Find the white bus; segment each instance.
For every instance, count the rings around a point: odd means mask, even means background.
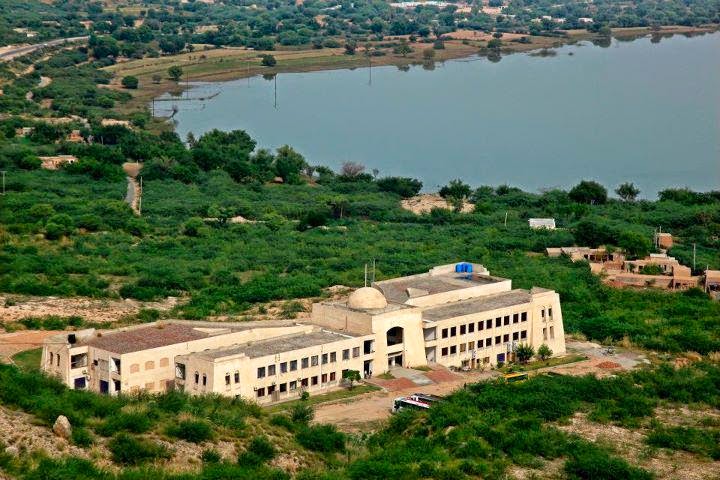
[[[424,410],[430,408],[430,404],[411,398],[413,397],[397,397],[393,402],[392,413],[396,413],[403,409],[411,409]]]

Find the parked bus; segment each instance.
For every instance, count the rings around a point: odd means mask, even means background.
[[[442,397],[436,395],[420,393],[414,393],[408,398],[424,403],[431,404],[442,400]]]
[[[526,372],[517,372],[515,373],[505,374],[504,379],[506,383],[511,383],[524,381],[528,379],[528,373]]]
[[[391,411],[392,413],[396,413],[404,409],[409,409],[424,410],[429,408],[431,404],[412,399],[412,397],[398,397],[393,401],[393,405]]]

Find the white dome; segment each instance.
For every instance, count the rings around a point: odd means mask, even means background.
[[[387,307],[387,301],[383,294],[378,290],[371,287],[364,287],[358,289],[349,295],[347,303],[348,307],[355,309],[381,309]]]

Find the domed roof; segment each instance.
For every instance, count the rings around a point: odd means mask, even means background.
[[[356,290],[348,296],[348,301],[347,303],[348,307],[356,309],[381,309],[387,307],[387,301],[383,294],[378,290],[372,287],[364,287]]]

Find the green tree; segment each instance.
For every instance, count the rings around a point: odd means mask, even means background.
[[[129,89],[137,89],[139,84],[139,81],[137,77],[133,76],[126,76],[122,78],[121,82],[123,87]]]
[[[299,174],[307,165],[307,164],[303,156],[288,145],[285,145],[277,149],[275,160],[275,169],[276,175],[282,178],[287,183],[295,183],[299,182]]]
[[[172,65],[174,66],[169,67],[167,73],[168,71],[168,74],[169,78],[177,82],[178,81],[182,78],[183,72],[183,68],[177,65]]]
[[[549,348],[547,344],[543,343],[538,349],[537,354],[539,358],[543,361],[544,361],[551,357],[553,353],[553,351]]]
[[[528,344],[522,343],[517,346],[515,351],[516,357],[519,362],[523,364],[527,363],[535,354],[534,348]]]
[[[465,200],[469,197],[472,191],[470,186],[458,179],[456,179],[449,182],[449,184],[441,188],[439,192],[439,195],[447,200],[454,208],[456,212],[461,210]]]
[[[344,371],[342,376],[344,380],[347,380],[349,384],[349,388],[353,390],[354,384],[354,383],[361,380],[361,376],[359,371],[357,370],[348,370]]]
[[[272,67],[276,65],[277,64],[277,60],[276,59],[273,55],[269,54],[263,54],[261,58],[261,62],[262,66],[268,67]]]
[[[196,217],[192,217],[186,222],[183,227],[183,231],[184,235],[192,237],[198,237],[204,235],[205,231],[205,226],[204,222],[202,218]]]
[[[629,202],[634,201],[640,192],[640,190],[634,186],[634,184],[630,182],[627,182],[620,185],[614,192],[623,200]]]
[[[627,255],[635,258],[647,256],[652,248],[652,243],[646,235],[633,231],[625,231],[620,234],[617,244],[621,248],[622,248]]]
[[[603,186],[596,182],[583,180],[577,185],[571,189],[568,195],[570,199],[578,203],[593,204],[604,204],[607,200],[607,190]]]

